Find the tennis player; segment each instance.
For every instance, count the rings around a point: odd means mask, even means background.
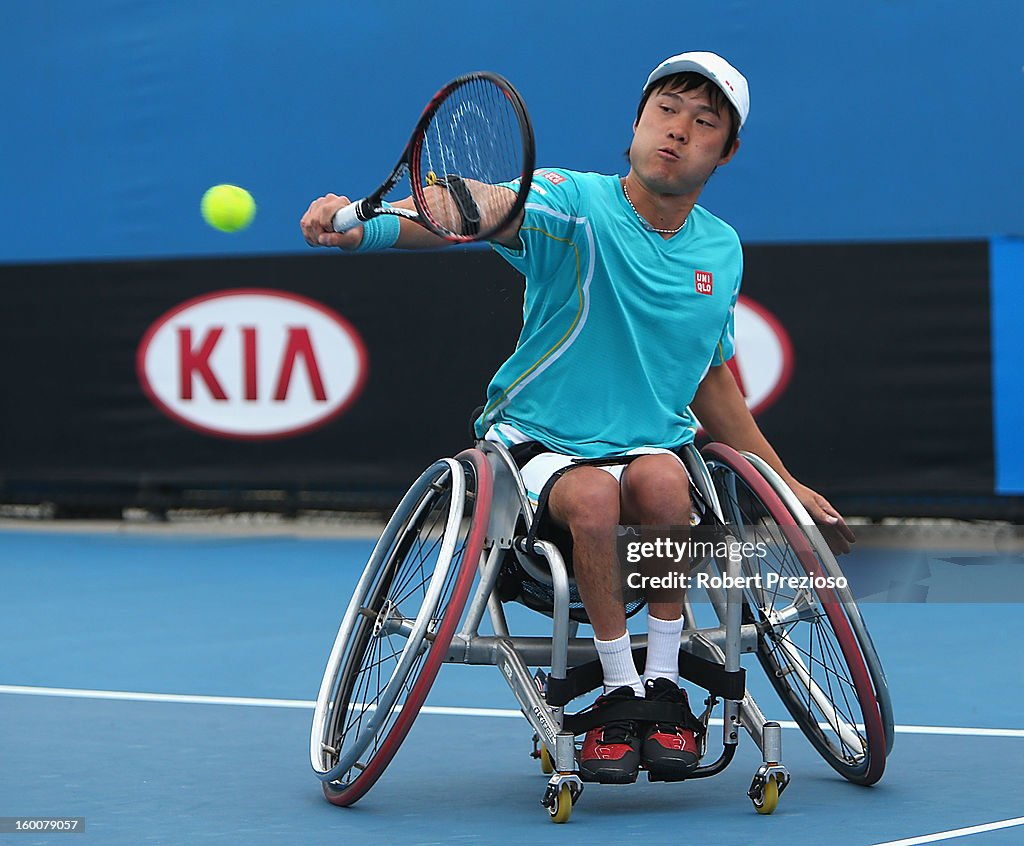
[[[593,707],[635,697],[688,704],[678,678],[677,654],[684,621],[681,601],[649,602],[647,663],[642,678],[633,663],[616,562],[616,527],[621,524],[689,526],[691,511],[687,474],[677,452],[696,435],[695,414],[713,439],[759,455],[789,484],[837,552],[848,552],[853,532],[824,497],[794,479],[756,425],[726,363],[734,354],[734,315],[742,274],[742,250],[735,230],[696,203],[711,174],[736,156],[749,107],[748,81],[722,57],[708,52],[687,52],[664,60],[647,78],[638,107],[625,178],[552,168],[537,170],[523,215],[492,242],[496,251],[526,277],[523,329],[517,347],[489,384],[486,408],[476,423],[477,434],[504,443],[516,459],[531,497],[539,498],[549,480],[578,457],[634,456],[627,465],[577,465],[559,475],[546,493],[546,518],[571,534],[574,575],[591,623],[604,675],[604,691]],[[683,725],[643,725],[629,720],[610,722],[586,734],[579,769],[583,779],[615,784],[635,781],[641,762],[655,779],[680,780],[697,768],[699,747],[691,714]],[[300,223],[308,244],[346,249],[439,247],[447,243],[413,222],[376,219],[346,233],[333,233],[330,219],[349,199],[331,194],[313,201]]]

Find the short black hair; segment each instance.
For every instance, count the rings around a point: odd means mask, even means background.
[[[653,94],[658,93],[667,88],[689,91],[705,89],[713,108],[721,114],[727,111],[731,120],[731,128],[723,149],[723,155],[727,154],[732,148],[738,136],[740,127],[740,117],[737,110],[719,86],[706,76],[691,70],[667,76],[658,80],[646,89],[637,108],[636,122],[638,122],[648,100]]]

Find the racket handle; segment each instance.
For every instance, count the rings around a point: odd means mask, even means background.
[[[369,215],[364,214],[365,198],[352,203],[338,210],[334,215],[332,219],[332,227],[335,232],[341,233],[346,232],[363,223],[368,219]]]

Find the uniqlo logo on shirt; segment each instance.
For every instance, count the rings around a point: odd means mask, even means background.
[[[699,293],[709,295],[713,294],[713,274],[707,271],[697,270],[695,273],[695,290]]]
[[[539,174],[545,179],[556,186],[566,181],[566,177],[556,173],[548,171]]]

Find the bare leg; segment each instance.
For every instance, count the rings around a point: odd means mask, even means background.
[[[583,466],[569,471],[556,482],[550,491],[548,505],[552,518],[559,524],[568,528],[573,537],[573,566],[575,578],[596,638],[607,641],[621,637],[627,631],[616,553],[616,528],[619,522],[619,484],[610,474],[599,468]]]
[[[623,473],[621,483],[621,516],[624,523],[654,526],[670,526],[688,529],[691,510],[688,477],[684,468],[674,457],[665,455],[644,455],[633,460]],[[673,597],[665,601],[649,602],[650,615],[663,620],[676,620],[682,615],[683,591],[679,591],[678,598]],[[689,562],[681,563],[680,569],[688,569]]]

